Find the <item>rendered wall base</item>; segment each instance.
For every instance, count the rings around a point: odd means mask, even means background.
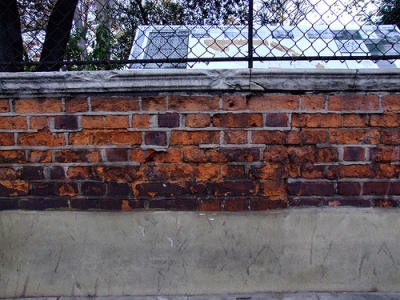
[[[5,211],[0,213],[0,297],[115,295],[172,295],[252,293],[270,291],[373,291],[400,292],[400,225],[399,210],[338,208],[330,209],[314,209],[293,209],[255,213],[142,212],[41,212]]]

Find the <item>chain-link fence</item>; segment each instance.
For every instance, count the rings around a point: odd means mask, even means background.
[[[121,69],[128,68],[245,68],[250,67],[279,68],[359,68],[400,67],[400,32],[398,28],[400,21],[400,0],[201,0],[7,0],[0,0],[0,65],[2,71],[40,71],[66,69],[73,70]]]

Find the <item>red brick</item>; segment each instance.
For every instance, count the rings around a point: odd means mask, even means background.
[[[342,115],[338,114],[322,114],[318,113],[314,114],[292,114],[292,127],[301,127],[322,128],[333,128],[342,126]]]
[[[1,133],[0,131],[0,146],[13,146],[15,144],[14,133]]]
[[[50,168],[50,179],[53,180],[62,180],[66,179],[66,175],[64,167],[60,166],[54,166]]]
[[[82,126],[82,128],[87,129],[103,129],[105,125],[105,123],[104,116],[82,116],[81,120]]]
[[[356,196],[360,195],[361,188],[360,183],[354,182],[342,182],[338,183],[338,193],[339,195],[348,196]]]
[[[14,117],[10,117],[0,116],[0,130],[3,129],[10,130],[14,129],[19,130],[24,130],[28,128],[27,123],[26,117],[18,116]]]
[[[54,127],[55,129],[64,130],[75,130],[79,128],[78,120],[77,116],[73,115],[63,115],[61,116],[55,116],[54,119]]]
[[[343,156],[343,160],[346,161],[365,161],[365,148],[357,147],[344,147]]]
[[[386,164],[380,164],[376,165],[376,178],[398,178],[399,176],[399,167],[398,165]]]
[[[207,150],[201,149],[198,147],[184,147],[183,150],[183,161],[186,162],[207,162],[208,160],[208,155],[206,151]]]
[[[364,207],[370,207],[372,206],[372,202],[370,200],[366,199],[362,199],[358,198],[352,199],[347,198],[345,199],[325,200],[323,201],[325,205],[333,207],[340,206],[345,206]]]
[[[162,96],[150,96],[146,97],[142,97],[142,108],[143,110],[152,111],[164,111],[167,109],[166,104],[166,97]]]
[[[289,125],[288,122],[289,119],[288,114],[284,113],[267,113],[266,116],[266,121],[265,126],[268,127],[286,127]]]
[[[301,129],[300,134],[301,143],[304,144],[324,144],[327,142],[328,138],[328,130],[324,129]]]
[[[158,197],[177,197],[181,196],[186,193],[184,187],[181,183],[173,182],[169,182],[165,183],[161,182],[136,182],[132,184],[132,192],[135,197],[147,197],[151,198]]]
[[[343,117],[343,127],[367,127],[369,123],[369,116],[366,114],[344,114]]]
[[[210,115],[206,114],[189,114],[187,115],[186,116],[186,125],[187,127],[196,128],[202,128],[209,127],[211,124],[211,119]]]
[[[105,118],[105,128],[108,129],[127,129],[129,126],[128,120],[128,116],[127,116],[108,115]]]
[[[371,161],[376,162],[398,162],[400,159],[400,146],[379,146],[376,148],[371,150]]]
[[[37,99],[22,99],[14,100],[14,111],[17,113],[35,113],[33,112],[42,113],[53,113],[62,112],[62,103],[61,99],[55,98],[39,98]]]
[[[139,179],[142,175],[139,171],[139,166],[98,166],[96,167],[92,167],[91,172],[91,178],[102,181],[109,181],[128,182],[132,182]]]
[[[215,162],[249,162],[260,161],[260,148],[215,148],[208,151],[210,159],[210,161]]]
[[[44,178],[44,171],[43,167],[29,166],[24,166],[24,167],[18,170],[18,179],[30,181],[33,180],[43,180]]]
[[[327,173],[326,177],[332,179],[339,178],[371,178],[375,177],[375,173],[374,169],[372,165],[342,165],[340,166],[330,166]]]
[[[249,209],[249,202],[247,199],[241,198],[238,198],[234,199],[225,199],[224,202],[224,210],[229,211],[245,211]]]
[[[25,153],[25,151],[21,150],[0,150],[0,163],[22,163],[26,162]]]
[[[316,166],[312,163],[305,163],[301,165],[301,177],[304,179],[320,179],[324,178],[324,173],[325,167],[323,166]]]
[[[17,178],[17,171],[15,169],[6,167],[0,167],[0,180],[11,180],[9,181],[16,180]]]
[[[287,171],[285,167],[285,165],[277,163],[271,163],[265,165],[261,167],[255,166],[251,166],[249,170],[249,178],[256,179],[274,179],[287,178],[288,176]]]
[[[262,196],[272,197],[275,196],[286,196],[286,194],[285,185],[283,180],[279,179],[280,180],[265,180],[261,181],[259,195]]]
[[[0,113],[5,113],[10,112],[9,100],[0,99]]]
[[[77,180],[88,179],[90,175],[91,171],[90,172],[90,167],[74,166],[72,166],[68,168],[67,175],[69,179],[73,179]]]
[[[126,183],[113,182],[113,181],[108,183],[108,195],[114,197],[129,197],[131,189],[130,186],[130,184]]]
[[[35,196],[49,197],[50,196],[56,196],[56,184],[53,182],[39,182],[35,183],[31,183],[30,188],[30,195]]]
[[[280,209],[287,208],[288,202],[287,204],[287,199],[282,197],[278,197],[279,198],[275,199],[276,197],[270,197],[272,198],[264,199],[251,199],[250,202],[250,210],[255,211],[260,211],[274,209]]]
[[[0,196],[5,197],[25,196],[28,195],[29,189],[29,185],[27,182],[21,181],[0,181]]]
[[[247,101],[245,97],[243,96],[225,95],[223,96],[222,97],[222,109],[231,111],[244,110],[246,109]]]
[[[143,175],[143,179],[145,180],[154,181],[165,181],[169,180],[170,165],[156,165],[152,163],[149,164],[145,164],[141,166],[140,171]]]
[[[221,211],[222,209],[222,200],[220,199],[201,199],[198,204],[198,210],[201,211]]]
[[[378,207],[394,207],[398,206],[397,202],[395,200],[385,199],[380,199],[375,201],[375,206]]]
[[[400,143],[400,129],[382,129],[381,132],[380,142],[383,144],[390,145],[399,145]]]
[[[150,115],[142,115],[134,114],[132,117],[132,128],[149,128],[150,124]]]
[[[359,110],[364,111],[379,110],[379,101],[378,96],[374,95],[362,95],[346,94],[348,95],[333,96],[329,96],[328,101],[328,110],[346,111],[350,111]]]
[[[106,191],[106,185],[102,182],[83,182],[81,186],[82,194],[85,196],[101,196],[105,195]]]
[[[179,127],[180,123],[180,115],[176,113],[169,113],[165,114],[162,114],[158,115],[158,126],[162,128],[170,128]]]
[[[131,150],[131,161],[134,162],[148,162],[165,163],[169,163],[180,162],[181,160],[181,152],[180,148],[172,148],[170,146],[166,152],[162,151],[148,150],[143,150],[136,148]]]
[[[295,110],[299,108],[299,97],[291,95],[286,95],[274,95],[256,96],[248,98],[248,109],[255,111],[266,110]]]
[[[318,182],[311,181],[313,182],[295,182],[288,184],[288,191],[289,195],[304,196],[331,196],[335,194],[335,190],[334,183],[330,182]]]
[[[57,187],[57,194],[62,197],[67,196],[71,197],[79,195],[78,194],[78,188],[76,183],[63,183],[58,186]]]
[[[259,193],[260,189],[259,185],[254,182],[250,181],[223,181],[221,182],[213,182],[214,192],[215,196],[223,196],[227,197],[234,196],[255,196]]]
[[[304,95],[303,97],[302,95],[301,108],[301,109],[306,110],[323,110],[325,107],[325,96],[321,95]]]
[[[219,97],[211,96],[169,96],[168,101],[168,110],[187,111],[206,111],[217,110],[219,107]]]
[[[106,149],[106,155],[108,162],[124,162],[128,160],[128,149],[124,148],[113,148],[109,149]]]
[[[32,116],[30,119],[30,129],[39,130],[48,129],[50,128],[50,124],[53,120],[53,117],[43,116]]]
[[[300,136],[300,131],[289,131],[291,132],[285,131],[256,131],[252,132],[252,140],[253,144],[258,144],[281,145],[288,145],[299,144],[301,143]]]
[[[91,145],[92,143],[92,132],[88,130],[84,130],[80,132],[77,132],[69,133],[68,138],[68,144],[71,145],[75,146],[86,145]]]
[[[53,134],[49,132],[39,132],[37,133],[22,133],[18,134],[18,145],[23,146],[49,146],[47,147],[64,146],[65,144],[65,139],[64,134],[60,133],[56,134]]]
[[[287,162],[288,158],[288,156],[287,147],[279,146],[267,146],[265,150],[264,151],[264,161],[267,162],[280,162],[282,163]]]
[[[385,112],[386,111],[400,111],[400,94],[396,94],[392,95],[384,95],[382,101],[382,106]]]
[[[240,179],[245,178],[245,167],[242,165],[223,165],[221,169],[223,178],[232,179]]]
[[[366,195],[391,195],[390,190],[390,183],[388,182],[365,182],[363,186],[363,194]]]
[[[333,144],[379,144],[379,130],[373,129],[330,129],[330,143]]]
[[[65,150],[57,151],[55,154],[55,162],[62,163],[70,163],[83,162],[87,162],[91,163],[100,162],[101,159],[99,150],[94,150],[79,149],[75,150]]]
[[[231,131],[228,130],[224,131],[224,138],[223,143],[226,144],[247,144],[248,142],[248,133],[247,131],[237,130],[233,130]]]
[[[71,98],[65,100],[65,108],[66,112],[87,112],[89,109],[88,101],[87,98]]]
[[[297,163],[310,162],[314,161],[315,157],[315,147],[311,146],[304,146],[300,147],[289,147],[288,149],[288,153],[289,161],[293,163]]]
[[[139,111],[139,102],[137,98],[133,97],[120,97],[100,97],[92,98],[91,101],[92,111],[96,112],[105,111],[122,112],[135,111]]]
[[[219,138],[220,133],[216,131],[193,131],[189,132],[185,131],[172,131],[171,134],[170,144],[173,145],[188,145],[211,144],[219,144],[219,142],[220,136]]]
[[[370,117],[370,126],[375,127],[396,127],[400,126],[400,113],[386,113],[382,114],[372,114]]]
[[[167,140],[167,134],[165,131],[161,131],[157,132],[153,131],[151,132],[146,132],[145,135],[145,144],[148,145],[162,146],[166,146],[168,141]]]
[[[216,127],[240,128],[262,127],[263,119],[261,114],[238,114],[228,113],[226,114],[217,114],[213,116],[212,121],[213,125]]]
[[[122,130],[118,131],[114,130],[107,130],[103,131],[96,131],[92,132],[93,145],[141,145],[142,141],[141,134],[140,132],[133,132]]]
[[[315,162],[337,162],[339,157],[338,151],[337,148],[333,148],[325,147],[323,148],[317,148],[315,152]]]
[[[202,180],[210,180],[219,179],[221,176],[221,169],[219,165],[215,164],[199,164],[195,165],[187,164],[175,164],[170,166],[170,170],[171,172],[170,176],[172,180],[195,180],[193,181]]]

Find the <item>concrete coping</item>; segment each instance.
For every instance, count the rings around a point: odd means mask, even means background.
[[[256,93],[267,92],[297,92],[295,93],[350,91],[354,92],[371,91],[400,91],[400,69],[377,69],[341,70],[337,69],[323,70],[305,69],[283,70],[251,69],[222,69],[216,70],[178,69],[161,70],[124,70],[102,71],[56,72],[32,73],[0,73],[0,98],[21,97],[69,97],[83,95],[104,93],[133,94],[158,94],[166,92],[206,93],[213,92],[219,93],[226,92]]]

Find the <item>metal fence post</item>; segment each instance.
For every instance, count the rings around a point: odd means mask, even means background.
[[[248,24],[248,68],[253,68],[253,0],[249,0],[249,5]]]

